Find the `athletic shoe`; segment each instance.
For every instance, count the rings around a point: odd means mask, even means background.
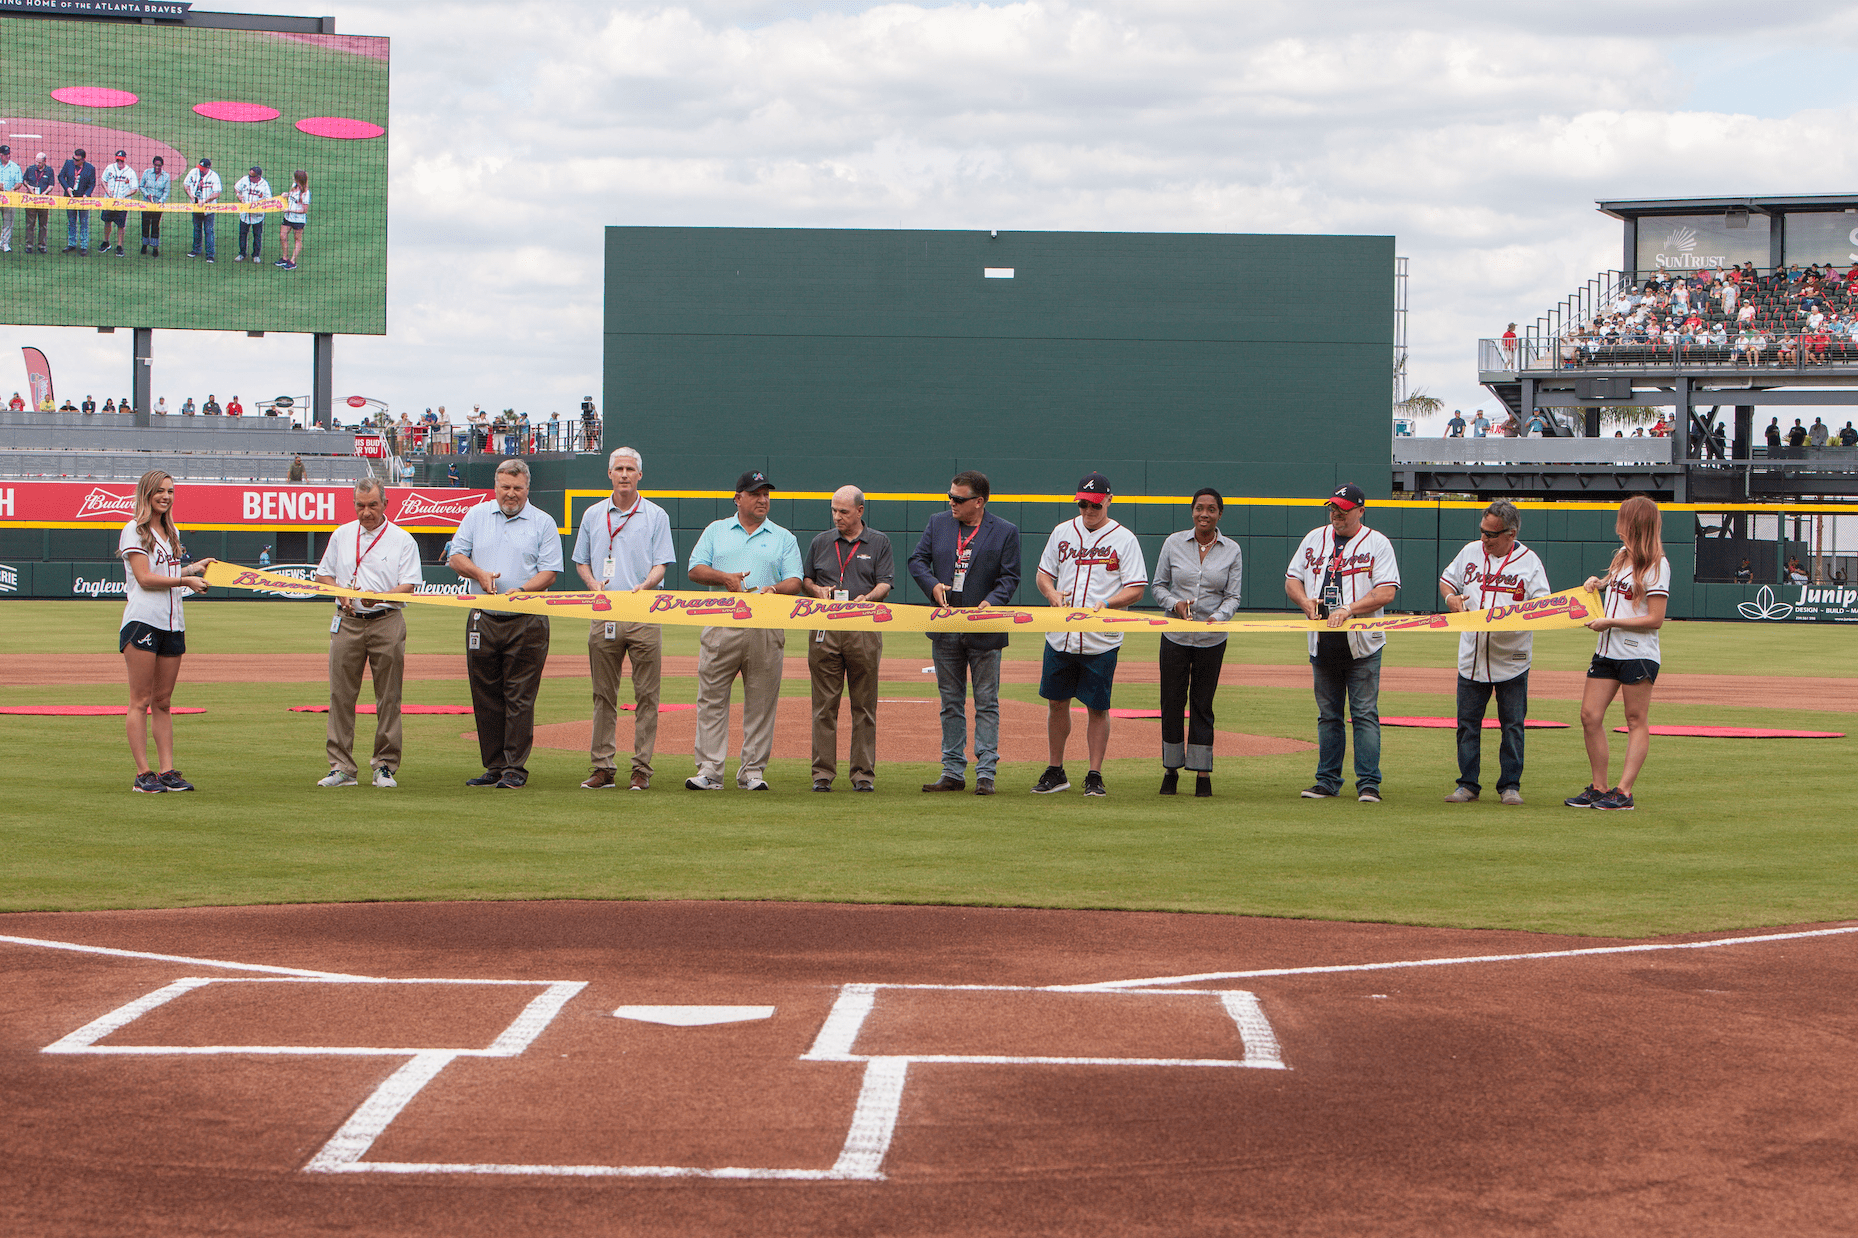
[[[287,260],[279,259],[273,265],[279,268],[284,268],[288,266]]]
[[[1179,774],[1177,770],[1169,769],[1164,771],[1164,775],[1158,794],[1172,796],[1178,793]]]
[[[124,251],[124,247],[119,243],[115,248],[115,252],[116,256],[122,257],[126,256]]]
[[[1033,794],[1049,794],[1068,790],[1070,785],[1062,766],[1048,766],[1032,789]]]
[[[207,264],[216,264],[216,258],[212,256],[208,256],[205,260]]]
[[[650,780],[648,775],[637,772],[633,772],[630,777],[629,790],[636,791],[644,791],[649,790]]]
[[[285,270],[293,270],[297,269],[297,263],[293,261],[283,264]]]
[[[812,785],[812,791],[818,793],[829,793],[832,789],[831,782],[827,780],[815,780]]]
[[[599,768],[593,770],[591,776],[580,784],[583,789],[613,789],[616,785],[616,778],[614,770]]]
[[[495,785],[497,789],[522,789],[526,784],[526,774],[515,771],[505,771],[503,775]]]
[[[741,789],[749,791],[770,791],[771,787],[764,779],[756,778],[748,782],[739,784]]]
[[[389,789],[397,788],[397,782],[394,776],[394,772],[384,767],[376,767],[373,772],[373,785],[378,788]]]
[[[185,255],[185,257],[192,258],[199,256],[199,251],[190,250]]]
[[[79,252],[81,257],[88,256],[89,252],[87,248],[80,248]]]
[[[1444,797],[1444,802],[1455,804],[1474,802],[1479,799],[1479,793],[1463,786],[1459,786],[1450,794]]]
[[[1085,776],[1084,785],[1084,796],[1106,797],[1107,792],[1100,772],[1095,770],[1088,770]]]
[[[1524,802],[1519,790],[1515,788],[1511,788],[1499,792],[1500,804],[1508,806],[1521,806]]]
[[[721,782],[699,775],[686,780],[685,785],[687,789],[695,791],[721,791],[725,788]]]
[[[874,793],[875,787],[873,783],[869,782],[854,782],[852,790],[858,793]]]
[[[1312,799],[1335,798],[1338,794],[1338,790],[1329,789],[1324,787],[1319,783],[1306,789],[1300,793],[1301,797]]]
[[[1212,796],[1210,777],[1200,777],[1196,779],[1195,798],[1207,798]]]
[[[991,796],[995,794],[994,780],[990,778],[977,778],[974,794],[978,796]]]
[[[1357,799],[1361,803],[1382,803],[1382,798],[1377,787],[1360,788]]]
[[[140,255],[146,256],[148,249],[148,245],[144,242],[140,247],[139,251]]]
[[[501,772],[494,772],[488,770],[483,774],[466,781],[465,785],[474,787],[495,786],[501,781]]]
[[[234,261],[241,263],[246,261],[244,253],[240,253],[235,256]]]
[[[132,790],[141,793],[165,793],[168,789],[153,771],[138,774],[132,784]]]
[[[1594,802],[1592,807],[1601,810],[1632,810],[1634,806],[1633,796],[1615,787],[1603,795]]]
[[[332,769],[327,775],[316,783],[317,786],[326,788],[347,787],[359,785],[355,775],[338,769]]]
[[[61,253],[67,253],[74,252],[74,251],[76,247],[75,246],[71,246],[67,245],[62,251],[61,249]]]
[[[1601,797],[1606,794],[1590,784],[1578,795],[1564,800],[1565,805],[1577,808],[1592,808]]]
[[[175,769],[171,769],[161,773],[158,777],[162,785],[169,791],[192,791],[196,790],[195,785],[185,779],[181,772]]]

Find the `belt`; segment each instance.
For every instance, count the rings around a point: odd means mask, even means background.
[[[378,611],[360,612],[350,612],[350,617],[365,620],[371,620],[380,618],[390,614],[399,613],[397,608],[390,607]]]

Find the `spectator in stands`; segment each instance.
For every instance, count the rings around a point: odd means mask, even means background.
[[[1662,412],[1650,431],[1651,437],[1667,437],[1670,432],[1670,427]]]
[[[1543,437],[1550,432],[1550,424],[1547,414],[1541,410],[1537,410],[1532,414],[1528,426],[1528,437],[1535,438]]]
[[[154,411],[157,415],[166,416],[169,412],[164,396],[158,398]]]
[[[130,397],[126,395],[117,401],[117,407],[119,412],[128,413],[132,411]]]
[[[92,395],[87,395],[85,400],[81,406],[82,414],[87,416],[94,415],[97,411],[97,406]]]
[[[1712,325],[1706,337],[1705,342],[1713,354],[1721,353],[1726,355],[1729,344],[1729,337],[1723,323],[1717,322]]]
[[[1782,334],[1776,337],[1776,364],[1781,366],[1797,364],[1798,360],[1798,346],[1794,337],[1787,334]]]
[[[463,482],[456,462],[450,462],[447,467],[447,481],[449,486],[456,487],[462,486]]]
[[[61,413],[76,413],[80,410],[67,398],[63,405],[59,406],[57,411]],[[49,403],[49,396],[46,402]]]
[[[114,414],[116,410],[114,399],[107,398],[101,411],[106,414]]]
[[[1449,420],[1445,437],[1450,438],[1464,438],[1466,423],[1460,410],[1455,409],[1452,418]]]
[[[1512,371],[1517,368],[1517,355],[1518,339],[1515,322],[1510,322],[1501,338],[1506,367]]]
[[[1488,437],[1490,423],[1483,409],[1478,409],[1472,422],[1473,432],[1473,437],[1480,438]]]
[[[1793,426],[1788,432],[1787,436],[1788,446],[1797,448],[1804,446],[1807,440],[1807,432],[1800,419],[1796,418]]]
[[[1818,448],[1822,448],[1828,445],[1829,435],[1829,430],[1820,417],[1816,417],[1808,432],[1808,445]]]
[[[1848,420],[1847,424],[1840,432],[1840,444],[1844,447],[1851,447],[1858,446],[1858,428],[1854,428],[1853,422]]]
[[[1802,585],[1810,583],[1810,577],[1807,571],[1796,556],[1790,556],[1786,566],[1786,573],[1789,584]]]
[[[258,560],[258,566],[262,568],[269,567],[271,560],[271,546],[267,544],[261,550]]]
[[[306,467],[300,455],[295,455],[287,476],[287,480],[294,483],[305,482],[307,475]]]
[[[190,395],[183,403],[181,410],[182,415],[192,416],[196,414],[196,407],[193,399]]]
[[[54,411],[54,406],[52,397],[48,394],[39,402],[38,411],[48,413]],[[67,400],[67,406],[70,404]]]
[[[212,416],[222,415],[222,409],[213,394],[209,393],[207,400],[202,407],[202,414]]]
[[[243,407],[235,393],[230,399],[225,409],[225,415],[232,417],[242,416],[244,411]]]
[[[8,405],[9,411],[24,411],[26,405],[20,393],[16,391],[12,396]]]
[[[1749,559],[1743,558],[1734,574],[1735,583],[1746,584],[1752,583],[1752,567]]]

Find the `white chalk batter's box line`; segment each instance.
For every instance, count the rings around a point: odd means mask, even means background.
[[[45,1053],[63,1055],[246,1055],[407,1056],[409,1060],[378,1087],[303,1168],[311,1173],[464,1174],[588,1177],[674,1177],[824,1181],[883,1181],[882,1165],[897,1125],[907,1073],[913,1064],[1287,1069],[1276,1038],[1254,994],[1236,990],[1118,990],[1074,996],[1123,998],[1201,996],[1215,998],[1234,1022],[1244,1053],[1238,1058],[1154,1058],[854,1053],[856,1042],[883,989],[942,991],[1052,992],[1033,986],[845,984],[803,1061],[864,1064],[865,1070],[843,1145],[831,1169],[747,1167],[624,1166],[366,1161],[362,1159],[409,1103],[451,1063],[461,1057],[514,1057],[526,1050],[586,982],[386,979],[333,975],[182,978],[104,1015],[44,1048]],[[177,1046],[97,1044],[144,1015],[184,995],[213,984],[538,985],[544,988],[488,1046],[443,1048],[270,1045]]]

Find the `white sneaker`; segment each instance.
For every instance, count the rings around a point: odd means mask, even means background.
[[[358,785],[358,779],[352,774],[337,769],[331,770],[328,775],[315,784],[320,787],[345,787]]]
[[[747,782],[739,784],[743,790],[752,791],[766,791],[771,790],[770,785],[764,780],[759,778],[755,778]]]
[[[396,788],[397,784],[393,772],[385,767],[376,767],[373,773],[373,785],[378,788]]]
[[[685,785],[687,789],[695,791],[720,791],[724,789],[724,783],[699,775],[686,780]]]

